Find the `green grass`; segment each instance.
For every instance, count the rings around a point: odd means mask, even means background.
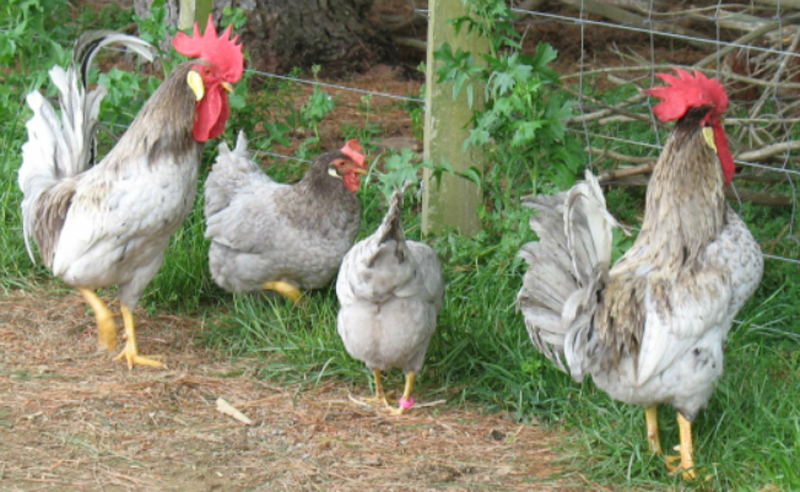
[[[486,227],[474,239],[448,234],[429,239],[443,258],[447,283],[446,299],[417,390],[419,400],[446,398],[452,407],[467,402],[479,403],[488,412],[509,411],[524,423],[534,419],[569,433],[563,449],[568,473],[580,473],[595,483],[615,489],[661,489],[672,486],[697,488],[667,474],[661,461],[648,453],[642,409],[613,401],[589,382],[577,384],[534,351],[514,303],[525,266],[515,255],[521,245],[534,238],[527,225],[529,212],[518,205],[518,197],[530,190],[530,179],[499,165],[491,176],[515,176],[520,182],[493,182],[483,216]],[[797,265],[767,259],[764,282],[738,318],[744,322],[733,326],[726,350],[726,371],[706,411],[702,412],[695,425],[697,462],[710,477],[709,488],[723,490],[800,489],[800,351],[797,346],[800,335],[800,275]],[[338,306],[333,288],[307,294],[303,307],[295,308],[285,301],[262,295],[229,295],[214,285],[208,273],[200,188],[193,213],[172,240],[164,265],[140,302],[150,310],[204,317],[200,342],[236,357],[245,356],[256,359],[259,377],[295,384],[313,385],[324,380],[336,380],[366,394],[371,381],[369,371],[348,356],[336,332],[335,319]],[[16,171],[20,162],[19,147],[26,138],[23,123],[29,114],[18,97],[31,88],[18,82],[16,100],[9,91],[1,108],[4,125],[0,132],[3,161],[0,165],[0,249],[0,288],[7,289],[42,283],[52,278],[44,269],[31,265],[22,241]],[[791,217],[786,209],[744,205],[739,209],[759,240],[769,243],[775,254],[800,258],[800,246],[781,232]],[[641,213],[643,189],[615,189],[608,196],[610,211],[626,223],[634,224]],[[375,186],[366,186],[359,194],[365,209],[361,237],[370,233],[380,221],[385,205]],[[651,130],[622,123],[595,129],[633,140],[653,141]],[[661,408],[662,442],[667,450],[677,443],[677,430],[674,410]],[[260,106],[251,106],[238,121],[236,114],[224,137],[231,145],[235,140],[234,128],[251,129],[258,120]],[[274,95],[250,95],[249,103],[298,97],[290,85],[281,84]],[[32,61],[33,57],[18,64],[21,82],[24,69],[38,81],[49,65]],[[418,204],[409,203],[405,223],[411,237],[419,237]],[[303,169],[276,163],[273,171],[278,179],[296,179]],[[202,179],[216,154],[216,142],[206,146]],[[388,375],[387,386],[399,389],[403,378],[396,371]],[[251,130],[254,147],[260,147],[259,136]],[[121,113],[112,107],[103,109],[119,117]],[[607,95],[612,102],[619,94]]]

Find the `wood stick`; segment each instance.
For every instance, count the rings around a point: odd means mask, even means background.
[[[778,154],[796,150],[800,150],[800,141],[792,140],[793,141],[783,142],[766,146],[762,148],[740,153],[736,156],[739,160],[757,162],[767,160]],[[780,168],[775,170],[779,172]]]
[[[652,171],[653,165],[645,164],[644,165],[614,170],[604,171],[598,177],[598,181],[603,184],[618,186],[646,186],[649,182],[649,178],[643,175]],[[775,206],[791,206],[794,201],[792,197],[784,194],[773,193],[756,191],[744,188],[739,188],[735,190],[731,186],[726,186],[724,190],[726,198],[744,202],[750,202],[758,205]]]

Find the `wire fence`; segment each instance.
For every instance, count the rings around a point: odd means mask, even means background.
[[[756,203],[776,201],[792,210],[783,238],[793,237],[797,210],[797,188],[800,175],[796,160],[800,147],[800,140],[792,140],[800,128],[800,7],[794,0],[757,0],[742,5],[710,0],[679,6],[647,0],[560,0],[549,3],[549,11],[514,8],[517,28],[559,48],[561,74],[566,86],[576,87],[576,116],[568,120],[568,129],[586,142],[587,163],[598,170],[641,166],[643,174],[659,152],[667,131],[652,115],[652,100],[637,90],[630,96],[613,104],[603,102],[599,97],[602,92],[627,87],[646,88],[656,84],[655,72],[671,71],[675,67],[701,70],[725,83],[731,100],[726,127],[739,171],[733,185],[733,197]],[[422,98],[248,69],[254,76],[424,105]],[[770,260],[800,264],[800,260],[776,254],[766,254]],[[296,156],[261,152],[274,158],[309,162]],[[635,124],[641,127],[640,135],[655,135],[650,140],[633,138]],[[635,173],[612,182],[627,185],[637,177]],[[417,15],[427,15],[427,11],[417,10]]]
[[[625,178],[609,181],[620,184],[635,184],[645,182],[636,171],[649,172],[668,132],[652,115],[652,100],[638,90],[613,104],[602,102],[600,94],[623,93],[625,87],[647,88],[660,83],[654,75],[658,72],[672,72],[672,68],[696,69],[722,80],[731,98],[726,127],[739,172],[732,186],[732,198],[770,206],[790,207],[790,220],[779,239],[793,238],[797,209],[798,157],[800,126],[800,11],[796,2],[776,0],[761,0],[740,4],[712,1],[676,4],[651,0],[561,0],[547,11],[516,8],[517,25],[529,34],[560,47],[559,61],[572,69],[561,74],[566,84],[575,88],[577,115],[569,121],[569,131],[579,135],[586,145],[588,163],[601,172],[626,166]],[[767,259],[799,264],[799,260],[775,254],[766,254]],[[630,135],[653,135],[638,141]]]
[[[567,39],[576,49],[560,49],[560,65],[575,67],[572,71],[561,71],[566,85],[576,87],[576,116],[569,121],[569,130],[586,142],[587,163],[598,170],[615,169],[621,164],[646,171],[660,151],[668,127],[659,124],[651,113],[653,101],[637,90],[629,97],[612,105],[595,98],[599,93],[625,86],[645,88],[658,84],[654,73],[670,71],[676,67],[700,70],[721,80],[729,93],[731,103],[725,123],[739,170],[732,188],[732,198],[744,201],[789,207],[791,216],[783,236],[792,238],[797,210],[797,189],[800,172],[795,161],[800,142],[793,139],[800,123],[800,14],[782,9],[781,0],[761,0],[764,4],[727,4],[720,1],[681,10],[653,0],[563,0],[557,10],[541,11],[516,8],[517,25],[552,43],[546,33],[554,33],[553,38]],[[398,100],[425,103],[419,98],[251,70],[257,76]],[[766,254],[770,260],[800,264],[800,260],[776,254]],[[610,182],[633,185],[639,176],[635,173]],[[630,138],[637,133],[633,125],[641,126],[640,135],[655,135],[651,140]],[[274,154],[278,158],[295,159],[291,156]]]

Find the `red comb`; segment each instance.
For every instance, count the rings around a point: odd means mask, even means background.
[[[677,76],[665,73],[656,73],[658,77],[668,84],[668,86],[655,87],[645,91],[646,94],[662,99],[662,102],[653,107],[654,114],[662,121],[672,121],[683,117],[690,108],[708,107],[713,109],[720,116],[728,107],[728,97],[722,84],[716,79],[707,77],[696,69],[693,75],[682,69],[675,69]]]
[[[341,152],[348,156],[358,167],[362,168],[366,167],[366,157],[361,153],[362,147],[358,139],[350,139],[341,150]]]
[[[178,32],[172,42],[175,50],[186,56],[203,58],[216,66],[225,81],[235,83],[241,78],[244,68],[244,61],[241,44],[237,44],[239,40],[239,35],[231,38],[232,26],[228,26],[221,36],[217,36],[216,30],[213,21],[213,17],[209,15],[205,33],[201,35],[198,23],[195,23],[192,37],[184,33]]]

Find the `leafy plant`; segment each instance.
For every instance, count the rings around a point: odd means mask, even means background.
[[[303,159],[309,159],[315,154],[321,151],[319,126],[325,116],[331,112],[335,107],[335,101],[328,93],[321,89],[319,85],[315,85],[312,94],[307,102],[300,108],[299,112],[301,129],[310,128],[315,135],[306,139],[298,150],[297,155]],[[316,81],[318,79],[318,74],[321,69],[320,65],[314,65],[311,70]]]
[[[491,161],[502,164],[489,169],[483,183],[491,187],[490,194],[504,197],[503,203],[510,204],[520,192],[536,192],[567,188],[572,185],[582,165],[581,148],[578,142],[567,134],[563,120],[572,115],[572,101],[559,94],[556,90],[559,80],[558,73],[548,66],[556,57],[556,51],[548,44],[539,44],[533,57],[520,52],[520,36],[513,28],[511,21],[513,14],[503,1],[466,1],[469,15],[452,20],[457,32],[465,29],[472,34],[486,37],[490,42],[489,53],[478,55],[458,49],[454,49],[446,42],[434,54],[440,64],[437,70],[439,82],[452,82],[454,97],[466,90],[468,103],[472,108],[475,88],[482,87],[485,109],[475,112],[469,137],[463,145],[490,149]]]

